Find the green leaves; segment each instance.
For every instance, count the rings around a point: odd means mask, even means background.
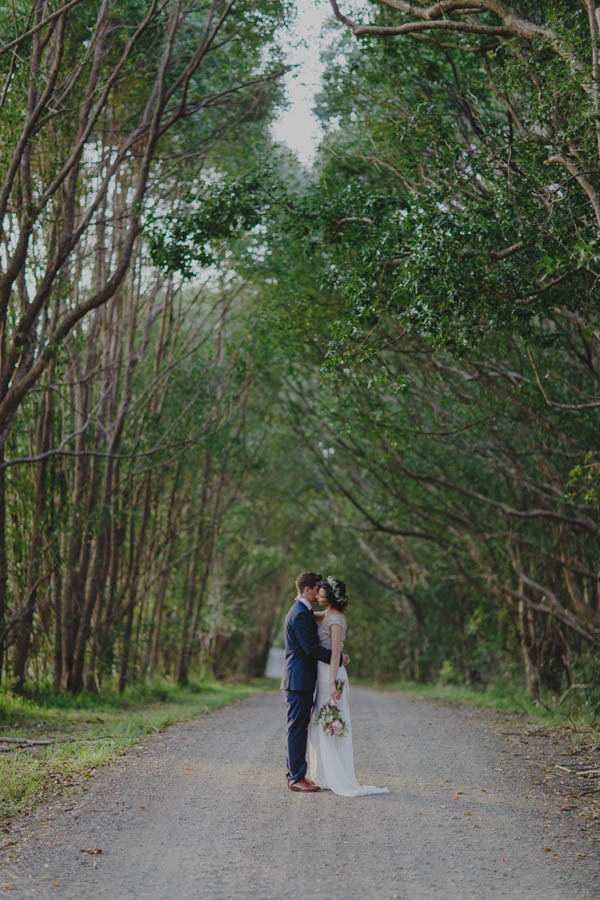
[[[147,228],[151,261],[166,273],[178,273],[189,279],[197,273],[197,267],[213,265],[224,257],[224,242],[239,238],[240,234],[260,224],[264,215],[264,209],[267,199],[264,180],[254,173],[234,180],[220,179],[215,183],[205,184],[203,189],[188,192],[178,213],[168,215],[160,219],[150,218]]]

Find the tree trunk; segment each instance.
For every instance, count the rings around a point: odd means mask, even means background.
[[[518,604],[518,624],[520,648],[524,668],[526,691],[531,700],[538,700],[540,696],[541,681],[537,661],[534,657],[535,649],[535,629],[531,611],[527,607],[526,602],[520,597]],[[523,593],[524,585],[520,583],[519,592]]]
[[[4,670],[4,661],[6,645],[6,618],[8,603],[7,553],[6,548],[6,471],[2,466],[5,459],[4,442],[0,436],[0,683],[2,679]]]
[[[35,492],[33,512],[33,526],[27,570],[27,580],[25,594],[25,606],[21,613],[16,631],[13,661],[13,671],[16,691],[22,691],[25,683],[34,619],[37,608],[42,562],[41,557],[47,531],[47,481],[48,457],[36,464],[35,479]],[[50,449],[52,442],[52,428],[53,406],[52,392],[46,389],[42,402],[42,417],[35,445],[36,455],[41,455]],[[53,366],[49,371],[49,379],[52,375]]]

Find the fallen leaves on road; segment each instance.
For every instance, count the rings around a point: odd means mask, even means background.
[[[574,725],[557,727],[546,726],[536,727],[520,721],[518,716],[512,716],[509,721],[500,722],[495,727],[496,732],[503,735],[511,744],[528,742],[528,755],[520,755],[528,770],[528,774],[534,784],[541,786],[555,801],[554,809],[565,815],[576,816],[583,828],[582,839],[596,844],[600,839],[600,755],[597,740],[592,728],[579,728]]]
[[[12,840],[7,842],[0,846],[0,852],[4,850],[9,847],[16,845],[18,843],[16,840]]]

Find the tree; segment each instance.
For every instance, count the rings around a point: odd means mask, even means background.
[[[77,462],[72,481],[73,532],[60,543],[72,565],[61,585],[54,570],[56,602],[63,592],[68,607],[58,606],[57,650],[61,684],[80,690],[90,631],[100,614],[106,583],[116,590],[115,546],[122,537],[122,523],[112,518],[120,482],[120,460],[126,418],[130,413],[140,331],[150,329],[159,307],[145,305],[143,225],[184,192],[192,179],[199,190],[198,171],[227,140],[234,144],[246,122],[251,128],[265,118],[274,95],[271,87],[282,70],[277,51],[263,53],[286,9],[263,1],[243,10],[233,2],[111,3],[75,1],[14,3],[0,14],[3,43],[0,53],[3,158],[0,168],[0,233],[2,237],[2,268],[0,279],[0,672],[9,628],[18,645],[14,668],[18,684],[23,681],[40,584],[45,583],[38,556],[29,565],[28,587],[15,608],[9,590],[17,590],[20,569],[9,579],[10,564],[18,559],[18,541],[7,551],[8,524],[20,535],[6,473],[16,464],[6,452],[10,446],[37,468],[35,535],[50,523],[48,506],[58,501],[50,457],[73,454]],[[47,391],[33,443],[36,452],[24,452],[18,436],[18,419],[37,390]],[[67,375],[77,413],[70,435],[61,434],[54,379]],[[101,370],[102,391],[94,408],[94,377]],[[68,483],[59,480],[58,489],[68,493]],[[97,429],[97,449],[89,448]],[[110,305],[107,315],[96,312]]]

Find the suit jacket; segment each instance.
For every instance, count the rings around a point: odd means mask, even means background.
[[[285,661],[281,684],[281,689],[285,690],[313,692],[316,684],[317,668],[318,660],[329,664],[332,650],[328,650],[319,643],[316,621],[312,612],[298,599],[288,613],[285,623]]]

